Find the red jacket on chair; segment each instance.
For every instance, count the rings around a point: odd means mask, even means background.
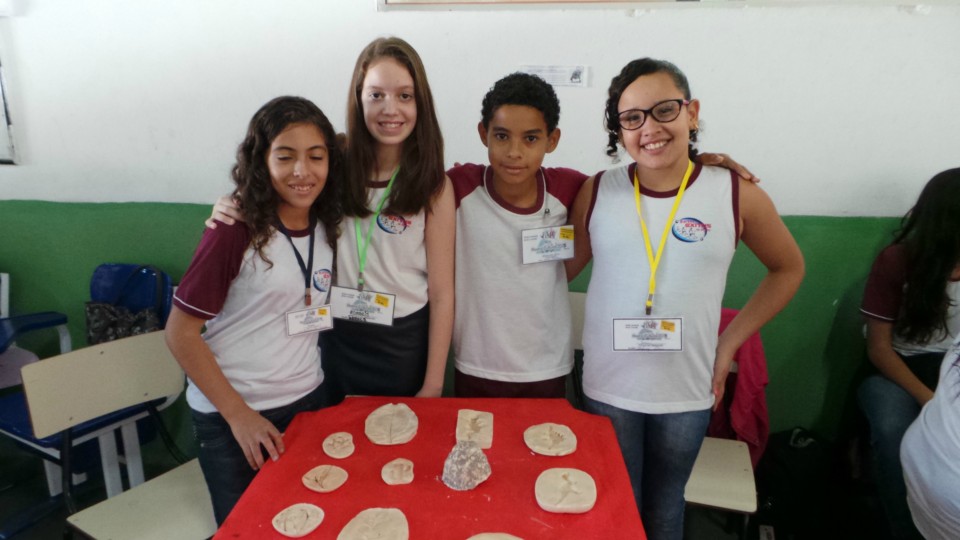
[[[728,376],[722,405],[713,413],[708,430],[707,436],[740,440],[748,445],[752,463],[755,468],[764,451],[769,433],[769,421],[765,393],[768,377],[765,355],[759,333],[754,333],[740,346],[734,357],[739,371]],[[738,310],[722,308],[719,332],[721,333],[737,314]]]

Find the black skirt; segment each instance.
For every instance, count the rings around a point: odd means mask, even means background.
[[[329,386],[329,399],[338,404],[345,395],[401,396],[413,396],[421,389],[425,376],[427,360],[429,329],[429,304],[405,317],[395,319],[393,325],[389,326],[338,319],[334,320],[334,328],[320,334],[321,357],[325,376],[325,385]]]

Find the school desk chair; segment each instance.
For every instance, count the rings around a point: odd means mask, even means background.
[[[15,342],[17,338],[29,332],[50,328],[56,329],[59,335],[60,353],[71,351],[72,344],[67,325],[67,318],[64,314],[52,311],[35,313],[11,317],[9,310],[10,284],[10,276],[6,273],[0,273],[0,389],[13,387],[20,384],[20,368],[27,364],[38,360],[37,356],[31,352],[17,347]]]
[[[118,432],[123,444],[128,482],[132,489],[144,483],[136,421],[149,415],[148,409],[158,401],[172,402],[184,389],[185,375],[167,348],[163,331],[158,331],[92,346],[27,365],[22,370],[24,395],[29,414],[30,433],[19,433],[19,438],[41,453],[44,458],[60,465],[62,498],[70,515],[77,511],[72,492],[73,450],[85,441],[97,439],[108,499],[123,492],[116,440]],[[179,525],[182,521],[178,513],[188,516],[204,510],[201,503],[184,498],[177,501],[184,506],[158,517],[152,513],[165,511],[158,505],[135,517],[145,526],[151,526],[150,516],[158,527]],[[0,417],[0,431],[9,428]],[[208,516],[213,520],[212,505]]]
[[[740,538],[746,537],[750,516],[757,511],[757,496],[754,472],[749,449],[745,442],[711,437],[705,437],[685,490],[685,499],[687,503],[740,514],[743,518],[739,533]],[[582,353],[582,339],[586,293],[569,292],[572,322],[571,337],[574,349]],[[582,370],[582,357],[575,356],[575,363],[571,378],[573,382],[574,406],[583,409]]]

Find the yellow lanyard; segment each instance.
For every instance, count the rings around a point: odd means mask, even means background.
[[[693,162],[688,160],[688,165],[661,237],[657,252],[654,256],[647,227],[644,221],[641,210],[640,182],[635,169],[633,178],[636,209],[640,222],[650,267],[649,290],[646,302],[646,315],[651,316],[654,296],[656,289],[656,275],[668,234],[694,168]]]

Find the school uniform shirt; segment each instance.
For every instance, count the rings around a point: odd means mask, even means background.
[[[218,224],[217,229],[206,229],[192,261],[174,295],[173,303],[186,313],[208,321],[203,338],[212,351],[222,372],[248,405],[255,410],[271,409],[292,403],[318,387],[324,379],[316,333],[287,336],[286,312],[305,309],[303,273],[288,239],[276,231],[262,251],[273,264],[268,264],[250,246],[251,234],[243,223],[235,225]],[[311,279],[312,307],[328,303],[333,255],[322,225],[318,223],[315,228],[313,269]],[[202,413],[218,412],[192,381],[188,381],[187,401],[191,408]],[[291,231],[291,238],[306,265],[308,261],[310,230]]]
[[[521,231],[567,224],[569,210],[586,176],[576,171],[560,168],[544,168],[537,173],[537,202],[528,209],[514,207],[496,193],[492,183],[493,170],[482,165],[468,164],[447,171],[453,184],[457,207],[456,270],[456,301],[453,341],[457,369],[466,374],[491,380],[514,382],[535,382],[563,376],[570,372],[573,362],[570,334],[570,310],[565,270],[562,260],[522,265]]]
[[[394,317],[399,318],[412,314],[425,306],[428,300],[427,281],[427,264],[425,242],[426,210],[413,215],[382,214],[378,217],[371,215],[361,219],[354,216],[345,216],[341,226],[341,232],[337,244],[337,286],[357,289],[359,281],[359,255],[355,223],[359,221],[361,238],[365,241],[368,229],[374,220],[368,248],[364,276],[364,290],[396,295]],[[368,208],[375,210],[388,185],[388,181],[368,182]]]
[[[895,323],[901,315],[908,269],[904,244],[891,244],[882,250],[873,263],[865,289],[863,302],[860,310],[863,315],[884,322]],[[915,343],[907,341],[894,333],[892,343],[894,350],[903,356],[910,356],[927,353],[942,353],[947,351],[956,337],[960,334],[960,281],[949,281],[946,285],[946,291],[951,303],[948,309],[946,325],[947,332],[936,334],[929,343]]]
[[[585,305],[583,390],[589,398],[626,410],[653,414],[695,411],[709,408],[714,402],[711,387],[721,307],[728,269],[738,240],[738,179],[726,169],[696,165],[673,222],[666,224],[678,190],[660,193],[641,188],[642,212],[655,254],[665,225],[670,229],[656,277],[657,285],[651,317],[682,320],[682,352],[613,351],[613,319],[645,317],[645,302],[648,296],[650,268],[634,197],[633,179],[635,164],[598,174],[587,219],[593,254],[593,267]]]
[[[933,398],[923,408],[918,417],[905,433],[901,446],[901,458],[907,491],[907,501],[915,525],[925,539],[960,539],[960,339],[956,339],[944,358],[940,370],[940,382]]]

